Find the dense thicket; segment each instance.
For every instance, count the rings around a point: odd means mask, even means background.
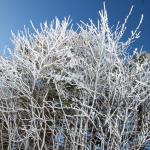
[[[89,24],[81,23],[78,30],[74,31],[71,27],[69,19],[64,19],[61,23],[57,18],[48,25],[47,23],[41,24],[41,30],[37,30],[33,25],[34,33],[30,33],[27,29],[18,33],[17,35],[13,34],[12,39],[14,47],[9,49],[11,57],[7,59],[1,56],[0,59],[0,150],[19,150],[55,150],[61,149],[68,150],[93,150],[99,147],[100,149],[105,150],[141,149],[150,139],[150,58],[148,53],[138,53],[135,50],[133,56],[128,56],[127,51],[131,48],[130,46],[140,34],[139,29],[142,19],[136,29],[131,32],[131,36],[125,41],[122,40],[126,27],[127,20],[131,12],[129,14],[122,25],[118,23],[117,27],[109,28],[108,23],[107,13],[105,9],[100,12],[100,19],[97,26],[91,20]]]

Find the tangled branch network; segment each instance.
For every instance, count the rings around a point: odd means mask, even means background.
[[[0,149],[3,150],[132,150],[139,150],[147,146],[150,140],[150,55],[146,53],[134,51],[134,55],[128,55],[127,52],[131,47],[130,45],[140,36],[139,28],[142,22],[143,15],[136,29],[131,32],[131,36],[125,41],[122,40],[126,27],[127,20],[131,13],[132,7],[123,24],[118,23],[115,27],[109,27],[107,13],[104,5],[104,9],[99,12],[100,18],[96,26],[91,20],[88,24],[81,22],[78,27],[77,31],[73,30],[69,19],[65,19],[60,22],[57,18],[48,25],[47,23],[41,24],[40,30],[36,29],[32,23],[31,23],[35,33],[30,33],[28,29],[25,29],[16,35],[12,32],[12,37],[13,47],[8,49],[10,54],[10,58],[0,57]]]

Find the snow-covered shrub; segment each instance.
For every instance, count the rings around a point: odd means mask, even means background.
[[[20,32],[16,35],[12,33],[12,40],[14,47],[9,49],[11,57],[7,59],[1,56],[0,61],[0,149],[5,149],[14,150],[18,149],[47,150],[53,149],[76,150],[92,150],[98,148],[104,150],[125,149],[139,149],[143,147],[145,143],[149,141],[150,135],[150,104],[149,99],[150,93],[150,69],[149,60],[145,56],[141,64],[140,55],[136,51],[133,58],[127,55],[127,51],[134,40],[140,37],[139,28],[143,18],[142,16],[139,24],[135,30],[131,32],[131,36],[125,41],[122,40],[126,27],[127,20],[131,13],[132,9],[122,25],[120,24],[113,28],[109,27],[106,9],[104,6],[104,10],[100,11],[100,19],[97,26],[90,20],[90,24],[80,23],[78,31],[73,30],[69,19],[65,19],[61,22],[57,18],[48,25],[47,22],[41,25],[41,30],[36,29],[33,24],[34,33],[30,33],[28,29]]]

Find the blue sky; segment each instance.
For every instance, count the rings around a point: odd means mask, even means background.
[[[5,47],[10,45],[11,30],[17,34],[17,30],[22,30],[24,26],[31,27],[30,20],[32,20],[35,26],[39,27],[40,22],[44,22],[45,20],[49,21],[55,18],[56,16],[61,19],[66,16],[70,16],[74,25],[81,20],[88,22],[89,17],[96,23],[99,16],[98,11],[103,8],[103,0],[0,0],[0,52],[2,52]],[[105,0],[106,6],[108,13],[110,22],[110,26],[115,25],[118,20],[123,21],[130,9],[133,4],[134,8],[132,15],[129,20],[128,25],[128,29],[125,37],[129,36],[129,31],[135,28],[138,23],[140,19],[141,14],[144,14],[144,20],[140,30],[142,31],[141,38],[132,46],[140,48],[143,44],[144,50],[150,51],[150,16],[149,18],[150,10],[150,0]]]

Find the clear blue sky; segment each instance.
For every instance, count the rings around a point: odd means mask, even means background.
[[[98,17],[98,12],[103,6],[103,0],[0,0],[0,51],[2,51],[6,45],[10,45],[10,41],[9,39],[11,35],[11,30],[15,32],[16,34],[17,30],[22,30],[24,25],[30,28],[30,20],[32,20],[36,27],[39,27],[40,22],[48,21],[48,22],[56,16],[61,19],[66,16],[71,16],[74,25],[81,20],[87,23],[90,17],[96,23]],[[144,21],[141,27],[142,34],[141,35],[142,37],[132,46],[137,47],[141,47],[142,44],[145,50],[150,51],[150,0],[105,0],[107,10],[109,15],[110,25],[111,26],[116,24],[118,20],[123,21],[124,18],[128,13],[131,7],[131,5],[135,5],[132,15],[129,20],[128,25],[128,30],[125,36],[129,35],[128,31],[129,31],[135,28],[140,18],[141,14],[144,14]]]

